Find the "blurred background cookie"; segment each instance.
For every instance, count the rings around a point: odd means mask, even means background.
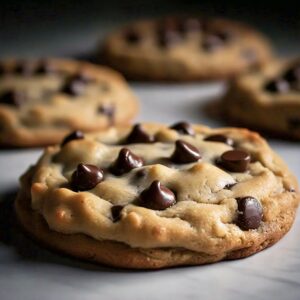
[[[227,119],[232,123],[241,125],[265,131],[286,138],[300,139],[300,58],[281,61],[273,61],[260,71],[254,72],[240,77],[232,82],[227,93],[224,98],[221,105],[221,110]]]
[[[107,68],[77,61],[57,59],[45,59],[43,60],[3,60],[0,65],[0,144],[10,146],[39,146],[57,143],[71,130],[79,129],[83,131],[93,131],[106,128],[114,124],[125,124],[131,121],[137,113],[137,100],[120,74]]]
[[[244,24],[228,20],[195,16],[175,16],[175,15],[156,19],[133,22],[108,35],[100,51],[99,58],[128,77],[137,79],[179,81],[208,80],[227,79],[246,71],[255,66],[260,66],[270,58],[271,52],[269,44],[261,34]]]

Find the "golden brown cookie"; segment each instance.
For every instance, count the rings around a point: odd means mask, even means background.
[[[80,139],[66,139],[62,145],[47,148],[37,164],[29,169],[21,179],[21,188],[16,201],[16,210],[19,220],[26,231],[45,245],[73,256],[118,267],[147,269],[210,263],[226,259],[234,259],[249,256],[275,243],[289,230],[293,222],[299,201],[299,192],[296,180],[282,161],[259,135],[244,129],[227,128],[213,129],[198,125],[193,126],[187,123],[179,123],[169,127],[156,124],[144,124],[122,129],[113,128],[103,133],[87,135]]]
[[[250,73],[235,79],[231,84],[227,93],[219,106],[227,119],[232,123],[236,125],[240,124],[247,127],[260,130],[269,133],[286,138],[296,139],[300,140],[300,59],[294,59],[283,61],[274,61],[267,65],[260,71]]]
[[[259,66],[269,60],[271,53],[269,44],[262,35],[246,25],[233,21],[215,18],[185,17],[173,16],[152,20],[138,21],[123,27],[107,36],[99,52],[100,59],[130,78],[141,80],[193,81],[194,80],[206,80],[227,79],[243,72],[254,66]]]
[[[138,105],[135,97],[120,74],[110,69],[83,62],[60,59],[28,60],[21,60],[10,59],[0,62],[0,145],[26,147],[48,145],[58,143],[69,131],[77,129],[88,132],[106,128],[114,124],[118,125],[129,123],[137,113]]]

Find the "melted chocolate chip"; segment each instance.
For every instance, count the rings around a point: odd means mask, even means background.
[[[231,172],[245,172],[248,168],[251,158],[250,154],[248,152],[241,150],[231,150],[222,154],[219,163],[223,168]]]
[[[181,134],[187,135],[191,135],[191,136],[195,135],[195,132],[192,126],[188,123],[183,121],[184,122],[179,122],[172,125],[170,128],[175,130]]]
[[[68,94],[72,96],[79,96],[83,94],[85,92],[87,84],[92,81],[92,79],[88,74],[84,73],[80,73],[68,79],[66,83],[63,86],[61,90],[64,93]]]
[[[300,63],[299,63],[287,70],[283,76],[284,79],[290,83],[299,82],[300,82]]]
[[[136,124],[130,133],[127,138],[127,143],[131,143],[129,144],[136,143],[153,143],[154,141],[154,137],[146,132],[142,127],[140,124]]]
[[[111,207],[111,213],[113,222],[116,222],[120,220],[121,218],[121,212],[123,208],[123,206],[119,205],[115,205]]]
[[[153,181],[151,185],[140,194],[139,200],[139,204],[142,206],[155,210],[163,210],[175,204],[176,202],[175,196],[173,192],[169,189],[161,184],[160,181],[156,180],[154,181]]]
[[[218,50],[224,46],[224,41],[219,35],[213,34],[209,34],[205,36],[203,41],[202,42],[202,47],[205,51],[210,52],[214,52],[217,50]]]
[[[11,90],[4,92],[0,97],[0,103],[3,104],[15,106],[19,107],[19,106],[23,105],[26,101],[26,95],[24,92],[15,90]]]
[[[82,164],[82,163],[77,166],[77,168],[72,175],[71,181],[71,185],[74,191],[84,191],[89,190],[93,188],[99,183],[103,180],[103,171],[96,166],[88,164]]]
[[[123,147],[120,151],[117,159],[111,168],[111,172],[116,175],[121,175],[130,171],[135,168],[138,168],[143,166],[143,159],[133,153],[128,149]]]
[[[124,36],[126,40],[129,44],[134,44],[138,43],[141,39],[141,37],[139,33],[133,29],[130,29],[125,32]]]
[[[82,132],[78,130],[76,131],[75,131],[66,136],[62,142],[61,146],[63,146],[69,142],[73,140],[83,139],[84,137],[84,136],[83,132]]]
[[[263,210],[261,205],[259,201],[256,199],[252,197],[248,196],[248,197],[239,198],[235,199],[237,200],[238,208],[238,215],[236,223],[242,230],[256,229],[259,227],[262,220],[263,214]]]
[[[176,144],[175,150],[171,157],[171,159],[174,163],[181,164],[190,163],[198,161],[201,157],[201,156],[198,149],[192,145],[188,143],[181,140],[177,140],[175,146]]]
[[[216,135],[211,135],[206,137],[204,140],[204,141],[208,141],[224,143],[230,146],[233,146],[234,142],[231,138],[228,137],[220,134],[214,134]]]
[[[270,81],[265,85],[265,89],[269,92],[281,93],[285,93],[289,91],[290,90],[290,86],[288,82],[286,80],[279,78],[280,79],[275,79]]]

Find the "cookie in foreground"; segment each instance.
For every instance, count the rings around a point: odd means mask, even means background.
[[[21,178],[21,188],[15,204],[17,216],[23,228],[38,241],[51,248],[79,258],[122,268],[153,269],[185,265],[199,265],[230,259],[246,257],[274,244],[289,230],[294,220],[299,200],[299,192],[297,182],[284,163],[258,134],[244,129],[229,128],[213,129],[203,126],[180,122],[169,127],[157,124],[138,124],[131,128],[112,128],[105,132],[86,135],[81,139],[67,137],[61,145],[48,147],[35,166],[31,167]]]
[[[139,80],[187,81],[228,79],[254,67],[260,66],[270,59],[272,51],[266,38],[260,33],[244,24],[238,22],[216,18],[189,16],[169,16],[163,18],[137,21],[127,25],[108,35],[99,51],[99,58],[128,77]]]
[[[228,91],[220,105],[220,109],[224,114],[225,118],[229,120],[231,124],[244,126],[285,138],[299,140],[300,138],[300,58],[281,61],[276,60],[267,65],[259,71],[246,74],[232,81]]]
[[[127,124],[135,117],[138,107],[137,100],[120,74],[105,67],[96,66],[88,63],[63,59],[48,59],[39,60],[24,60],[8,59],[0,62],[0,145],[24,147],[41,146],[59,143],[64,136],[72,130],[79,129],[86,132],[104,129],[114,124],[118,125]]]

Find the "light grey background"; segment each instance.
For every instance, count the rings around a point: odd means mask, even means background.
[[[113,269],[81,262],[49,252],[27,239],[15,225],[12,204],[17,188],[17,178],[30,164],[34,163],[42,150],[0,150],[0,300],[71,299],[75,300],[94,299],[226,299],[300,299],[300,222],[298,217],[290,233],[280,242],[268,250],[246,259],[205,266],[180,268],[158,271],[133,271]],[[84,4],[73,7],[67,2],[62,10],[71,10],[70,14],[59,13],[51,15],[51,11],[46,11],[46,18],[44,9],[34,14],[36,2],[32,0],[29,9],[33,10],[31,17],[24,16],[21,11],[6,13],[0,32],[1,43],[0,56],[13,55],[39,56],[52,55],[86,55],[96,45],[99,38],[112,28],[126,20],[142,14],[137,8],[132,13],[130,4],[118,11],[110,11],[110,15],[105,17],[107,10],[101,11],[86,8]],[[225,125],[209,118],[202,111],[204,103],[221,95],[225,88],[224,83],[196,84],[179,84],[129,83],[141,100],[141,112],[137,120],[156,121],[170,123],[182,120],[214,126]],[[256,17],[245,12],[238,13],[228,9],[227,14],[236,15],[246,19],[269,33],[281,55],[294,54],[300,49],[299,31],[294,26],[300,23],[278,23],[278,15],[267,15],[260,11]],[[299,144],[295,143],[272,140],[271,145],[281,155],[300,179],[300,169]],[[158,6],[152,5],[148,6],[147,14],[155,13]],[[168,11],[169,5],[165,4],[159,12]],[[191,10],[197,5],[193,2],[188,8]],[[10,14],[15,17],[15,21],[11,21]],[[41,22],[31,22],[37,19]]]

